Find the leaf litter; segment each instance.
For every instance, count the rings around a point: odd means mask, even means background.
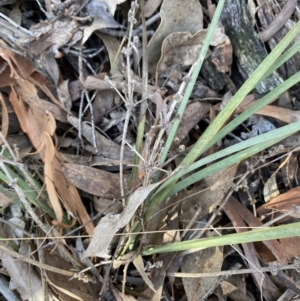
[[[224,12],[216,30],[199,76],[169,152],[166,166],[158,163],[178,105],[174,96],[186,80],[189,69],[196,61],[215,9],[213,2],[161,0],[148,0],[137,9],[135,1],[48,1],[20,2],[12,0],[1,2],[0,25],[1,179],[0,191],[1,223],[1,249],[2,274],[5,280],[0,292],[9,300],[99,300],[171,300],[224,300],[292,300],[285,297],[299,295],[297,266],[299,239],[295,237],[259,243],[168,253],[146,258],[140,254],[143,249],[169,243],[244,231],[269,223],[282,224],[291,223],[299,219],[298,155],[299,137],[298,133],[282,141],[281,145],[221,172],[189,187],[157,206],[155,213],[145,221],[149,198],[157,188],[180,163],[183,157],[211,122],[226,100],[230,98],[264,57],[263,53],[251,55],[255,48],[273,49],[298,17],[294,1],[289,1],[280,8],[270,3],[241,3],[236,0],[227,1]],[[299,120],[299,89],[298,84],[268,105],[262,108],[254,116],[209,150],[210,154],[243,140]],[[234,114],[239,114],[256,102],[268,91],[299,70],[297,54],[281,68],[246,97]],[[248,28],[253,47],[239,42],[239,26]],[[141,147],[136,143],[143,117],[145,121]],[[258,19],[260,31],[256,33],[253,25]],[[244,270],[243,281],[235,274]],[[271,273],[261,272],[266,266]],[[159,172],[159,180],[153,183]],[[233,19],[231,13],[239,18]]]

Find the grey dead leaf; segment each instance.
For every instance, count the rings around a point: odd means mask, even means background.
[[[180,219],[185,229],[196,213],[197,215],[197,221],[199,221],[212,211],[215,206],[223,199],[231,187],[238,165],[232,167],[219,172],[203,180],[199,185],[194,187],[180,197],[185,199],[185,201],[181,203]],[[223,255],[222,248],[211,248],[186,255],[183,260],[181,266],[181,270],[188,273],[195,272],[205,272],[220,271],[223,260]],[[193,278],[183,278],[184,287],[189,301],[199,300],[212,289],[217,277],[210,277],[208,278],[195,279]],[[188,226],[193,228],[193,224]]]
[[[208,114],[210,110],[210,105],[206,102],[203,101],[199,102],[194,102],[188,105],[184,112],[180,122],[180,124],[176,133],[176,140],[175,138],[172,144],[172,148],[177,147],[179,146],[183,139],[187,137],[190,130],[195,127],[198,123],[200,121]]]
[[[225,43],[228,38],[229,37],[225,34],[225,30],[223,26],[218,26],[215,30],[211,41],[210,44],[211,46],[215,46],[215,47],[220,45],[224,43]]]
[[[9,237],[16,238],[22,238],[24,233],[25,227],[25,223],[23,219],[19,217],[13,217],[8,220],[10,223],[9,225],[5,225],[5,229],[6,229],[9,235]],[[21,244],[20,243],[20,241],[16,239],[12,241],[17,245]]]
[[[171,34],[163,41],[162,48],[162,52],[161,57],[157,64],[157,68],[156,71],[158,75],[167,70],[172,71],[169,69],[177,66],[182,67],[192,65],[197,59],[204,39],[206,34],[207,30],[202,30],[193,35],[188,32],[176,32]],[[207,53],[210,55],[210,52]]]
[[[93,153],[98,155],[102,155],[107,158],[115,159],[119,159],[120,157],[120,151],[121,147],[117,144],[102,135],[96,131],[95,130],[95,135],[96,141],[98,148],[98,154],[94,151]],[[82,123],[81,126],[82,135],[93,145],[93,134],[92,127],[86,123]],[[79,127],[79,119],[75,117],[70,115],[68,118],[69,123],[72,124],[77,130]],[[131,158],[135,155],[134,154],[129,147],[125,146],[124,154],[124,158]]]
[[[100,198],[94,197],[93,201],[93,205],[94,209],[98,212],[102,212],[103,214],[118,213],[122,212],[123,207],[120,201],[113,201],[110,199],[105,198],[101,197]]]
[[[116,38],[106,34],[99,32],[97,32],[98,37],[102,40],[105,45],[106,49],[108,52],[111,67],[111,71],[112,77],[115,80],[121,80],[123,77],[123,71],[122,73],[123,65],[123,57],[120,53],[120,44],[118,40]]]
[[[0,255],[3,267],[6,269],[11,278],[10,285],[10,289],[15,289],[21,294],[22,300],[37,301],[44,300],[44,296],[43,287],[40,278],[36,273],[34,269],[27,263],[21,260],[17,260],[7,253],[1,251]],[[30,250],[26,242],[22,240],[21,247],[19,252],[25,256],[29,256]]]
[[[162,2],[162,0],[150,0],[146,2],[144,8],[144,14],[146,18],[148,18],[152,16]]]
[[[90,15],[94,17],[94,19],[91,25],[84,28],[84,30],[82,44],[84,44],[88,39],[94,31],[106,28],[118,28],[123,27],[118,23],[116,22],[113,16],[108,10],[108,4],[103,1],[94,1],[96,0],[89,2],[87,6],[87,9]]]
[[[133,261],[133,263],[139,273],[143,279],[150,289],[156,292],[152,283],[148,277],[145,271],[143,260],[141,256],[142,255],[138,255]]]
[[[104,2],[107,6],[108,11],[112,16],[116,13],[115,12],[117,5],[122,3],[126,1],[127,0],[105,0],[101,1],[97,0],[93,0],[93,2]]]
[[[57,90],[58,98],[62,105],[68,113],[71,109],[72,105],[72,101],[69,90],[68,83],[69,85],[69,80],[65,80],[61,81],[57,86]]]
[[[94,121],[95,125],[96,125],[100,124],[105,114],[113,107],[114,97],[114,91],[112,90],[100,90],[102,91],[97,91],[95,98],[93,102]]]
[[[186,228],[187,224],[193,219],[194,214],[198,214],[197,220],[201,220],[204,216],[211,212],[218,202],[222,200],[228,191],[231,187],[238,165],[219,172],[210,177],[206,178],[197,185],[189,190],[183,192],[180,197],[185,201],[180,203],[181,209],[179,212],[179,217],[180,221],[183,225],[183,228]]]
[[[57,86],[59,82],[60,74],[59,68],[58,67],[57,62],[52,53],[43,52],[40,56],[40,63],[42,67],[43,65],[43,73],[46,73],[49,79],[50,80]]]
[[[41,54],[42,52],[51,47],[52,47],[52,53],[56,54],[58,51],[58,49],[66,45],[70,41],[71,41],[73,36],[79,29],[79,24],[74,20],[63,19],[65,21],[60,21],[58,20],[54,22],[52,27],[47,27],[44,34],[37,40],[31,44],[29,48],[32,54],[37,55]]]
[[[7,280],[6,276],[2,274],[0,274],[0,291],[4,298],[6,298],[3,300],[16,301],[21,301],[21,300],[17,292],[9,289],[9,283]]]
[[[11,203],[11,199],[5,195],[5,194],[1,192],[0,195],[0,207],[3,207]]]
[[[20,9],[20,2],[18,2],[14,7],[11,12],[9,16],[11,20],[15,22],[16,24],[21,25],[22,17]]]
[[[220,271],[223,261],[223,247],[218,247],[216,248],[210,248],[193,253],[185,256],[182,262],[181,267],[182,272],[187,273],[208,272],[215,272]],[[188,301],[195,301],[199,300],[207,294],[212,289],[213,289],[218,277],[192,278],[186,278],[182,278]]]
[[[112,112],[108,115],[110,115],[111,119],[103,118],[103,121],[101,125],[102,130],[105,132],[112,127],[123,121],[126,117],[126,112]]]
[[[86,283],[77,279],[70,279],[70,277],[49,271],[45,271],[46,276],[47,280],[51,286],[55,287],[60,298],[60,300],[69,301],[77,300],[84,301],[97,301],[99,297],[98,294],[100,289],[99,284]],[[66,270],[71,270],[73,266],[71,263],[66,261],[62,257],[55,253],[54,254],[47,250],[43,252],[45,263],[54,267]]]
[[[115,234],[122,228],[129,223],[129,222],[142,202],[146,199],[153,189],[160,185],[160,182],[144,187],[139,187],[130,197],[127,205],[121,214],[113,214],[107,215],[102,218],[94,230],[93,236],[89,245],[85,252],[83,254],[83,258],[96,256],[97,257],[102,257],[106,258],[109,256],[106,251]]]
[[[112,173],[102,170],[91,167],[75,164],[66,163],[62,167],[62,171],[69,182],[78,188],[84,191],[92,194],[96,196],[101,197],[112,199],[117,199],[121,197],[119,179],[119,173]],[[128,177],[124,176],[124,185],[126,185],[126,181],[128,184]]]
[[[189,66],[195,63],[198,58],[200,50],[207,32],[206,28],[205,30],[201,30],[194,34],[194,35],[188,32],[176,32],[170,35],[163,41],[162,48],[162,52],[161,57],[157,65],[157,75],[173,67],[178,66],[182,67]],[[222,28],[217,28],[215,32],[211,41],[210,45],[217,46],[225,42],[228,38],[223,32]],[[207,56],[211,55],[211,51],[207,51]]]
[[[149,42],[148,47],[148,54],[149,72],[153,74],[155,73],[156,65],[161,55],[161,46],[165,38],[171,34],[177,32],[188,32],[193,35],[199,30],[203,29],[203,15],[202,8],[198,0],[164,0],[160,10],[161,19],[161,23],[159,27]]]

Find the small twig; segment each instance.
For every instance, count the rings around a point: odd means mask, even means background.
[[[115,37],[120,37],[120,38],[124,37],[125,34],[126,36],[126,31],[122,30],[117,30],[105,28],[98,30],[105,34]],[[146,32],[147,36],[151,36],[154,35],[154,31],[153,30],[149,30],[147,31]],[[142,34],[141,30],[139,30],[134,32],[134,35],[140,37]]]
[[[82,133],[82,117],[84,96],[84,91],[81,92],[81,97],[79,109],[78,124],[78,137],[80,144],[83,144]],[[78,145],[76,155],[79,155],[79,147]]]
[[[8,17],[2,13],[0,11],[0,17],[1,17],[11,24],[16,28],[31,36],[34,36],[34,33],[33,32],[26,29],[16,23]]]
[[[93,144],[94,147],[96,152],[98,153],[98,148],[96,139],[95,134],[95,127],[94,118],[93,107],[89,96],[86,90],[84,90],[87,101],[90,109],[91,119],[92,132]]]
[[[155,22],[159,20],[161,18],[160,16],[160,12],[157,13],[151,17],[146,21],[145,20],[145,25],[144,27],[143,23],[139,26],[133,31],[134,33],[135,36],[137,32],[138,34],[138,32],[143,30],[143,28],[145,28],[151,25]],[[141,10],[143,11],[142,8]]]
[[[288,212],[286,212],[275,218],[274,218],[268,222],[262,225],[261,227],[267,227],[284,218],[291,215],[291,214],[295,213],[299,214],[300,212],[300,206],[298,205],[294,205],[292,209],[287,211]]]
[[[127,47],[124,47],[122,51],[125,55],[126,59],[127,77],[128,84],[127,89],[127,99],[125,103],[127,110],[125,119],[124,124],[121,146],[120,155],[120,186],[121,196],[125,195],[124,185],[123,180],[123,166],[124,152],[125,144],[128,128],[129,122],[134,104],[133,103],[133,92],[131,78],[131,61],[130,63],[132,50],[133,36],[132,38],[133,27],[136,22],[135,16],[136,10],[138,7],[137,0],[131,3],[131,8],[128,13],[129,30]],[[123,199],[123,205],[125,205],[125,199]]]
[[[279,14],[278,14],[268,27],[267,29],[262,32],[259,33],[260,37],[263,42],[266,42],[272,38],[286,23],[293,13],[296,7],[298,1],[296,0],[288,0],[286,4]]]
[[[43,269],[48,270],[52,272],[61,274],[67,276],[72,277],[74,276],[74,272],[68,271],[54,267],[47,265],[48,264],[43,264],[37,261],[30,258],[26,257],[23,255],[18,253],[3,245],[0,245],[0,250],[10,255],[15,258],[22,260],[28,263],[39,267]]]
[[[255,273],[257,272],[257,269],[241,269],[239,270],[232,270],[224,271],[201,273],[192,273],[172,272],[167,272],[166,276],[174,277],[187,278],[202,278],[209,277],[226,276],[237,275]],[[291,263],[291,265],[280,266],[279,265],[278,270],[292,270],[296,269],[295,265]],[[259,270],[262,273],[266,272],[270,272],[271,268],[272,267],[260,267]]]

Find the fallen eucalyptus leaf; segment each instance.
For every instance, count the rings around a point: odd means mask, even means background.
[[[117,232],[119,230],[128,224],[138,208],[141,204],[147,197],[157,186],[161,184],[160,182],[144,187],[140,187],[131,195],[129,199],[128,204],[124,210],[121,214],[109,214],[102,218],[94,230],[93,236],[89,245],[85,252],[83,254],[83,259],[87,257],[100,257],[107,258],[111,256],[107,253],[107,249],[114,236]]]

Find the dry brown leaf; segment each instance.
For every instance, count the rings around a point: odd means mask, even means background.
[[[0,47],[0,56],[6,61],[3,63],[8,64],[9,68],[7,66],[1,74],[1,80],[0,86],[5,87],[13,84],[14,86],[17,82],[15,80],[21,78],[26,79],[39,88],[48,96],[53,103],[61,107],[62,107],[60,103],[53,95],[50,91],[48,87],[49,83],[44,77],[35,71],[35,69],[30,62],[25,59],[25,58],[10,52]],[[27,88],[27,81],[19,80],[18,84],[21,88],[23,98],[29,101],[32,100],[36,103],[36,94],[31,91],[31,87]],[[48,102],[49,106],[54,105]],[[6,78],[2,78],[2,77],[6,76]],[[0,40],[1,44],[3,42]]]
[[[279,241],[282,247],[286,253],[291,258],[295,257],[300,255],[299,244],[300,246],[300,237],[290,237],[292,238],[287,238],[279,239]],[[276,261],[276,258],[272,252],[261,242],[256,242],[254,243],[256,251],[259,255],[261,260],[266,264]]]
[[[64,123],[68,123],[67,114],[61,107],[55,104],[43,99],[35,99],[35,97],[29,97],[31,98],[26,98],[26,101],[31,105],[29,106],[33,107],[42,112],[46,112],[48,111],[53,115],[55,119]],[[24,90],[20,91],[17,86],[16,89],[22,96],[24,94]]]
[[[45,143],[44,150],[45,154],[44,159],[44,172],[45,178],[44,180],[46,187],[49,199],[50,202],[55,213],[56,217],[59,222],[62,222],[63,216],[63,211],[59,200],[57,194],[54,183],[55,183],[52,167],[53,162],[55,154],[55,149],[52,140],[50,136],[46,131],[44,134],[44,145]]]
[[[233,59],[233,51],[231,42],[229,38],[227,36],[227,39],[221,44],[216,46],[213,51],[211,59],[213,64],[216,66],[217,70],[223,73],[227,72],[231,73],[231,67]]]
[[[177,32],[187,32],[193,35],[199,30],[203,29],[203,17],[202,8],[198,0],[164,0],[160,10],[161,22],[159,27],[149,42],[148,47],[148,58],[149,72],[154,75],[157,63],[161,55],[161,46],[165,38],[171,34]]]
[[[12,200],[7,196],[3,193],[1,191],[0,196],[0,207],[2,207],[6,206],[11,203],[12,203]]]
[[[6,61],[4,61],[0,56],[0,67],[1,71],[0,76],[0,88],[1,88],[16,84],[16,82],[14,78],[10,76],[11,74],[10,68]]]
[[[3,98],[2,93],[0,93],[0,101],[2,109],[1,116],[1,131],[3,136],[6,137],[8,132],[9,126],[9,119],[7,107]],[[3,142],[1,138],[0,140],[0,144],[4,143]]]
[[[10,94],[10,100],[13,106],[15,112],[18,118],[23,132],[28,135],[32,143],[37,150],[42,146],[43,140],[42,138],[45,132],[49,133],[51,137],[54,133],[56,126],[55,121],[51,113],[47,114],[43,112],[37,110],[33,108],[26,108],[23,100],[19,98],[14,88]],[[27,82],[28,89],[33,89],[30,91],[34,94],[38,93],[35,88],[31,83]]]
[[[107,249],[113,238],[116,233],[122,228],[128,224],[131,219],[134,215],[136,211],[143,201],[147,198],[151,191],[161,184],[160,182],[145,187],[141,187],[136,190],[129,198],[127,205],[121,214],[109,214],[102,218],[96,227],[94,231],[93,236],[89,245],[85,252],[83,254],[83,258],[90,257],[101,257],[106,258],[111,256],[107,253]]]
[[[300,187],[296,187],[280,195],[268,202],[268,203],[264,204],[257,209],[257,212],[259,216],[266,215],[273,212],[275,213],[271,217],[275,217],[284,212],[288,211],[292,209],[294,205],[296,205],[300,206]],[[285,218],[280,220],[280,224],[281,223],[287,222],[290,218],[291,217],[287,217]],[[291,216],[298,218],[300,217],[298,213],[292,213]]]
[[[24,102],[18,96],[15,90],[12,87],[12,91],[10,95],[10,100],[21,125],[23,132],[27,134],[35,148],[39,150],[42,145],[42,138],[45,132],[52,136],[55,129],[55,120],[50,112],[48,115],[33,108],[26,108]],[[52,170],[54,183],[57,190],[66,209],[73,213],[74,215],[79,217],[81,222],[86,224],[85,228],[90,235],[93,231],[93,224],[88,222],[90,218],[83,205],[77,190],[73,185],[69,184],[61,171],[61,166],[59,154],[58,155],[57,150],[51,166]],[[24,80],[18,79],[22,85],[27,87],[26,89],[30,89],[35,96],[37,92],[35,88],[30,82]],[[45,161],[45,151],[43,148],[40,153],[41,159]]]
[[[244,227],[245,223],[251,227],[260,227],[264,224],[256,217],[243,205],[239,202],[233,197],[231,196],[228,202],[224,205],[224,210],[232,222],[237,232],[244,232],[247,230],[238,228],[239,227]],[[284,265],[288,263],[289,257],[284,251],[282,247],[277,240],[270,240],[262,242],[272,251],[274,255],[277,259],[279,261]],[[232,212],[232,207],[234,209]]]
[[[67,179],[71,183],[78,188],[84,191],[92,194],[96,196],[111,199],[118,199],[121,197],[120,186],[120,177],[119,173],[113,173],[98,169],[86,166],[75,164],[69,164],[67,163],[62,166],[62,171]],[[130,176],[124,177],[124,184],[125,186],[127,181],[127,184]]]
[[[282,121],[286,123],[291,123],[296,122],[300,120],[300,112],[298,111],[293,110],[279,107],[277,106],[273,106],[267,105],[255,113],[260,115],[272,117]]]

